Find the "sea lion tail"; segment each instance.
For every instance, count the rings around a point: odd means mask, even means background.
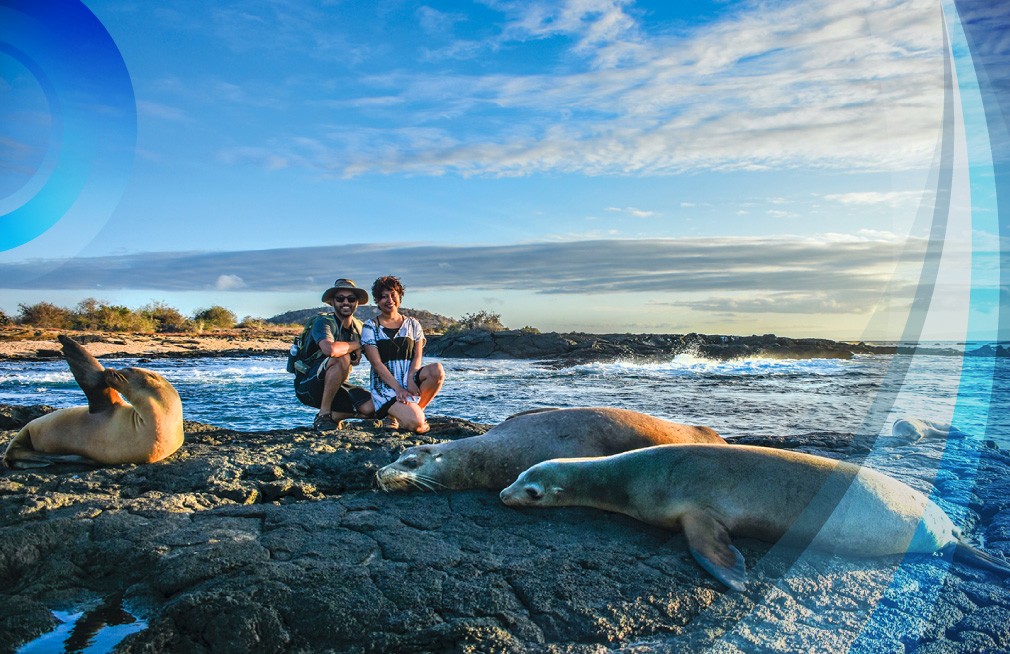
[[[999,557],[983,551],[959,539],[956,542],[953,553],[954,558],[970,564],[976,567],[999,573],[1005,575],[1010,575],[1010,563]]]

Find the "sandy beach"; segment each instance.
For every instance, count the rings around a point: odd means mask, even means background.
[[[281,354],[287,351],[298,328],[286,327],[267,327],[251,329],[218,330],[199,333],[172,333],[158,334],[76,331],[7,326],[0,328],[0,359],[29,360],[62,358],[56,334],[63,333],[86,345],[89,352],[98,357],[143,357],[150,358],[206,356],[235,356]]]

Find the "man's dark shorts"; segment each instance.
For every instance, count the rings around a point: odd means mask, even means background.
[[[316,408],[320,408],[324,384],[323,377],[317,376],[319,368],[326,359],[322,360],[307,371],[305,375],[296,375],[294,382],[295,393],[301,403]],[[368,390],[345,382],[337,392],[331,404],[331,411],[339,413],[352,414],[356,412],[358,407],[371,399],[371,395]]]

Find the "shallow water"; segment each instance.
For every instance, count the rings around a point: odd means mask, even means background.
[[[70,611],[51,611],[61,623],[51,631],[22,646],[17,650],[17,654],[45,654],[62,653],[100,654],[112,651],[125,637],[143,630],[147,627],[147,622],[138,618],[125,607],[121,596],[117,595],[106,599],[96,606],[93,603]]]

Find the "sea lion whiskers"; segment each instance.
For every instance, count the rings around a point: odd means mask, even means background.
[[[435,491],[447,488],[445,484],[443,484],[435,479],[424,475],[415,474],[407,476],[407,481],[416,487],[424,490]]]
[[[431,477],[407,471],[388,471],[385,473],[378,471],[375,476],[377,484],[380,490],[387,492],[397,490],[402,490],[412,487],[423,490],[436,491],[447,487],[437,480]]]

